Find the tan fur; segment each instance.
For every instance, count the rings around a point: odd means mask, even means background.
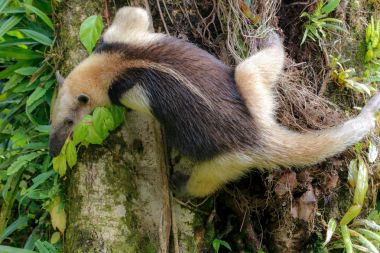
[[[149,16],[145,10],[137,7],[125,7],[118,10],[118,11],[111,26],[106,31],[103,36],[104,41],[111,42],[127,43],[140,44],[145,44],[152,43],[157,40],[165,36],[164,34],[153,33],[149,32],[149,29],[151,24]]]

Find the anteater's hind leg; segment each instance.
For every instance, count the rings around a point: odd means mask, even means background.
[[[275,101],[272,88],[282,72],[284,63],[284,50],[280,38],[275,34],[268,40],[266,48],[251,56],[237,66],[235,72],[235,76],[236,84],[251,114],[259,125],[271,126],[274,121],[275,105]]]

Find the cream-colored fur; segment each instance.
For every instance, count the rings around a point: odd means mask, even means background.
[[[153,33],[149,31],[151,24],[150,18],[145,10],[141,8],[137,7],[124,7],[118,10],[111,26],[106,31],[103,36],[104,41],[109,42],[130,43],[138,45],[145,45],[156,41],[162,38],[167,35],[157,33]]]

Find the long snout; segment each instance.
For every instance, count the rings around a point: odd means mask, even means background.
[[[67,138],[70,135],[71,131],[72,130],[64,127],[61,127],[57,129],[52,129],[49,140],[49,152],[52,157],[55,157],[59,155],[64,144]]]

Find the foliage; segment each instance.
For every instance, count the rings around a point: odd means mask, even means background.
[[[212,243],[214,249],[216,253],[218,253],[220,248],[220,246],[224,246],[226,248],[230,251],[232,251],[231,247],[228,242],[218,239],[214,239]]]
[[[379,252],[380,244],[380,237],[378,233],[380,230],[380,214],[375,210],[365,219],[357,219],[362,209],[368,187],[368,168],[361,154],[362,150],[362,145],[358,143],[355,147],[356,151],[356,158],[351,161],[349,165],[348,182],[354,193],[353,202],[351,206],[339,222],[340,230],[336,232],[337,223],[335,219],[330,219],[328,226],[324,245],[327,245],[330,241],[335,233],[340,235],[339,239],[331,243],[328,248],[330,250],[340,248],[345,248],[346,252],[354,252],[353,248],[367,252]],[[378,153],[376,146],[370,143],[368,149],[367,158],[368,162],[372,163],[376,160]]]
[[[51,253],[61,246],[58,241],[54,246],[48,243],[51,226],[47,208],[51,202],[61,191],[58,181],[58,177],[51,169],[51,161],[48,151],[49,115],[50,102],[54,89],[53,67],[51,65],[51,56],[50,51],[53,44],[54,27],[49,17],[53,11],[54,3],[47,0],[25,1],[17,1],[1,0],[0,5],[0,70],[0,154],[0,188],[2,195],[0,217],[0,231],[1,243],[8,246],[0,246],[1,252],[30,252],[35,249],[41,250],[49,247]],[[20,246],[25,249],[14,248]]]
[[[95,46],[101,34],[103,28],[103,24],[101,16],[93,15],[84,20],[85,21],[81,24],[80,31],[80,39],[82,43],[86,49],[88,53],[91,53]]]
[[[0,217],[0,252],[26,253],[31,252],[59,252],[62,244],[60,240],[65,229],[66,217],[60,177],[64,175],[63,168],[58,167],[57,174],[53,169],[53,164],[57,163],[55,158],[53,163],[48,153],[49,122],[51,101],[54,93],[54,69],[51,50],[54,43],[54,27],[50,17],[58,1],[42,0],[0,0],[0,88],[1,92],[0,99],[0,189],[2,195]],[[84,124],[80,123],[73,135],[73,140],[69,139],[65,144],[63,161],[71,167],[76,163],[76,144],[101,143],[106,137],[109,131],[119,125],[123,119],[121,109],[112,108],[99,108],[95,111],[93,116],[87,116]],[[100,17],[95,17],[92,22],[90,18],[81,26],[80,38],[90,54],[99,37],[103,26]],[[84,138],[79,142],[81,131],[89,132]],[[54,232],[53,228],[59,231]]]
[[[339,86],[347,88],[355,91],[361,93],[366,94],[370,96],[372,91],[375,91],[375,88],[369,84],[364,76],[357,76],[357,71],[353,68],[345,68],[341,62],[336,58],[335,57],[331,57],[330,67],[333,69],[332,76],[333,79]]]
[[[72,137],[68,137],[59,155],[53,159],[53,169],[61,175],[59,176],[65,176],[67,165],[71,168],[77,163],[77,150],[76,146],[87,146],[90,144],[101,144],[108,136],[110,131],[114,130],[117,127],[124,121],[124,110],[122,107],[114,106],[107,107],[99,107],[94,110],[93,115],[86,115],[83,119],[74,129]]]
[[[342,21],[338,19],[328,17],[329,14],[336,9],[340,2],[340,0],[330,0],[326,3],[322,0],[320,0],[317,4],[316,8],[313,13],[303,12],[300,17],[306,17],[307,20],[304,26],[305,30],[301,43],[301,46],[306,40],[308,38],[313,41],[318,43],[321,47],[321,43],[326,36],[325,30],[331,30],[344,31],[342,25]]]

